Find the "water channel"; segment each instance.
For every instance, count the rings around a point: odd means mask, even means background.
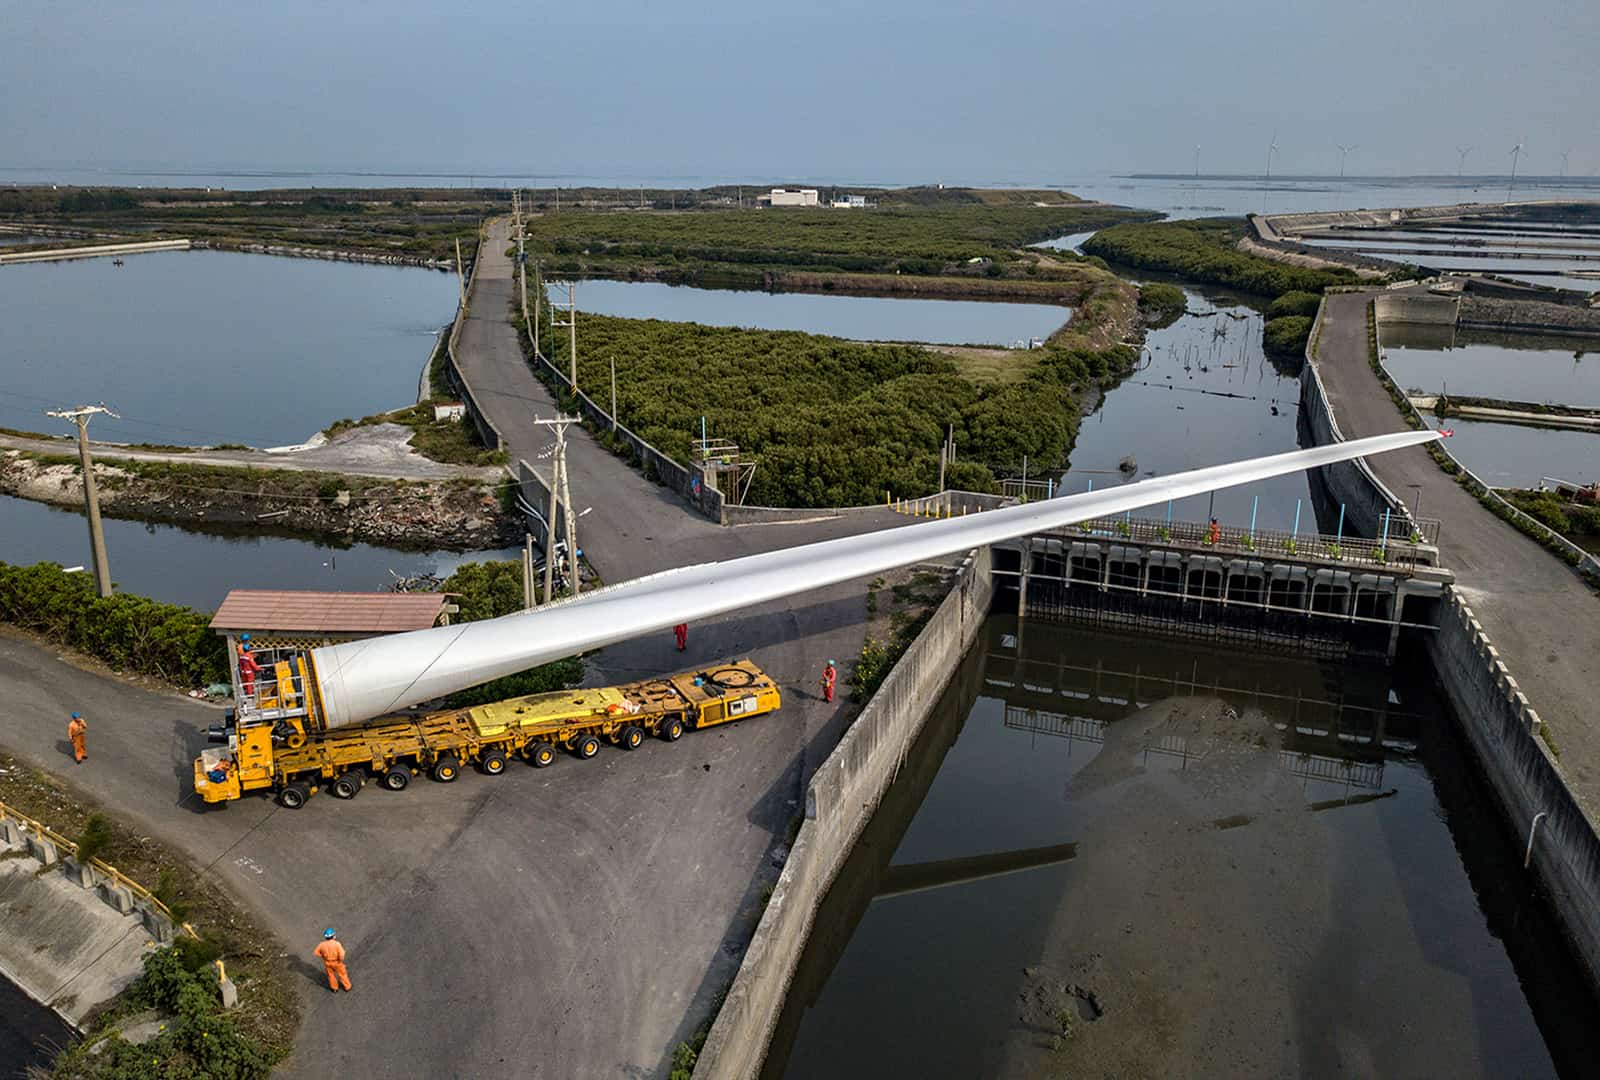
[[[437,330],[454,314],[455,277],[428,270],[209,251],[131,255],[121,267],[106,258],[0,267],[0,427],[56,433],[63,425],[42,415],[45,409],[102,400],[123,418],[98,417],[93,423],[93,436],[106,441],[273,446],[299,443],[341,417],[358,417],[412,403]]]
[[[30,1067],[46,1068],[58,1050],[69,1045],[74,1039],[72,1030],[55,1013],[38,1006],[17,987],[0,976],[0,1080],[28,1080]]]
[[[446,575],[463,562],[518,558],[517,550],[470,552],[409,552],[363,544],[335,546],[256,529],[203,531],[106,517],[104,527],[108,557],[117,589],[211,612],[232,588],[381,591],[394,580],[390,572],[404,576],[428,572]],[[0,560],[22,566],[49,560],[67,566],[92,564],[86,525],[82,513],[8,496],[0,496]]]
[[[979,301],[866,297],[697,288],[649,282],[588,280],[577,283],[576,300],[580,312],[767,330],[790,330],[860,340],[955,344],[1009,345],[1034,339],[1042,341],[1068,321],[1072,309],[1057,305]]]
[[[1600,1049],[1600,1014],[1520,866],[1520,850],[1465,756],[1424,660],[1374,667],[1254,656],[991,616],[825,903],[792,988],[765,1077],[1168,1075],[1421,1075],[1534,1077],[1585,1072]]]

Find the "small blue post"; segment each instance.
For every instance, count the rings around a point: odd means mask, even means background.
[[[1172,517],[1172,500],[1169,499],[1166,510],[1166,523],[1170,530],[1170,528]]]
[[[1390,516],[1391,510],[1386,508],[1384,514],[1383,527],[1382,536],[1380,540],[1380,551],[1386,550],[1386,546],[1387,536],[1389,529]]]
[[[702,415],[702,452],[707,441],[707,424],[705,415]]]
[[[1250,537],[1252,544],[1254,540],[1254,532],[1256,525],[1259,496],[1253,496],[1252,513],[1250,529]]]
[[[1301,513],[1302,499],[1297,499],[1296,510],[1292,535],[1293,539],[1297,541],[1298,533],[1298,526]]]
[[[1345,504],[1341,503],[1338,521],[1336,544],[1342,544],[1342,531],[1345,514]]]
[[[1053,477],[1047,477],[1047,498],[1053,498]]]
[[[1093,486],[1094,481],[1091,477],[1088,482],[1088,493],[1092,493],[1094,489]]]

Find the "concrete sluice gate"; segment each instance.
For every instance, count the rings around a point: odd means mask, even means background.
[[[1303,558],[1190,550],[1091,537],[1076,539],[1052,535],[1029,537],[1016,546],[995,547],[996,610],[1011,610],[1027,616],[1147,631],[1191,640],[1247,642],[1262,647],[1334,657],[1353,655],[1392,657],[1402,629],[1430,632],[1437,627],[1438,606],[1451,574],[1435,567],[1354,565]]]

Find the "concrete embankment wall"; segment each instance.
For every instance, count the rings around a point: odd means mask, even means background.
[[[151,241],[27,251],[0,255],[0,265],[45,261],[55,261],[179,250],[188,250],[192,243],[187,239]]]
[[[1532,830],[1532,866],[1549,893],[1556,913],[1582,961],[1592,986],[1600,986],[1600,834],[1562,779],[1553,758],[1538,733],[1541,722],[1466,602],[1452,591],[1449,604],[1442,605],[1439,630],[1428,640],[1437,675],[1460,721],[1461,728],[1513,828],[1526,840]],[[1543,815],[1534,830],[1535,815]]]
[[[1459,323],[1460,327],[1501,331],[1559,335],[1600,339],[1600,310],[1579,304],[1554,302],[1538,299],[1506,299],[1468,293],[1461,301]]]
[[[38,825],[0,807],[0,910],[0,974],[76,1027],[91,1011],[122,992],[142,971],[142,956],[157,943],[173,941],[174,924],[151,903],[96,860],[84,866],[70,856],[73,846],[41,830]]]
[[[1379,321],[1399,322],[1422,325],[1455,325],[1457,318],[1457,298],[1427,294],[1385,292],[1376,294],[1374,300],[1376,316]]]
[[[962,565],[955,586],[810,782],[806,795],[805,818],[757,930],[694,1069],[697,1080],[747,1080],[758,1075],[820,904],[926,722],[929,713],[985,620],[993,590],[988,549],[979,550]]]
[[[468,303],[461,299],[447,339],[447,360],[446,371],[450,384],[465,406],[468,418],[474,425],[483,444],[491,450],[499,451],[505,448],[505,442],[498,430],[476,401],[469,386],[463,376],[456,356],[461,333],[469,311]],[[471,297],[481,259],[474,259],[473,270],[465,291],[465,297]],[[484,241],[480,237],[480,248]]]

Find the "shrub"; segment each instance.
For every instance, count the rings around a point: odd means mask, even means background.
[[[1264,349],[1268,354],[1283,357],[1303,355],[1314,320],[1309,316],[1295,315],[1275,318],[1267,322],[1264,329]]]
[[[1270,320],[1288,316],[1302,316],[1315,317],[1321,301],[1320,293],[1296,290],[1282,294],[1275,299],[1268,308],[1267,316]]]
[[[110,821],[102,815],[97,813],[90,816],[76,841],[77,847],[76,858],[80,864],[86,864],[100,854],[113,837]]]
[[[189,687],[229,680],[225,642],[210,631],[208,615],[191,609],[125,593],[99,598],[90,574],[67,574],[57,563],[41,563],[21,568],[0,562],[0,619],[102,660],[115,669],[153,676],[178,686]]]
[[[1083,252],[1134,267],[1174,273],[1191,280],[1222,285],[1272,298],[1293,291],[1318,292],[1331,285],[1358,281],[1353,271],[1312,269],[1288,265],[1240,251],[1234,246],[1246,230],[1240,219],[1214,218],[1152,223],[1120,224],[1101,230],[1082,245]]]
[[[1187,309],[1187,298],[1182,289],[1174,285],[1162,283],[1148,283],[1140,286],[1138,303],[1141,312],[1152,325],[1159,327],[1168,325],[1184,314]]]

